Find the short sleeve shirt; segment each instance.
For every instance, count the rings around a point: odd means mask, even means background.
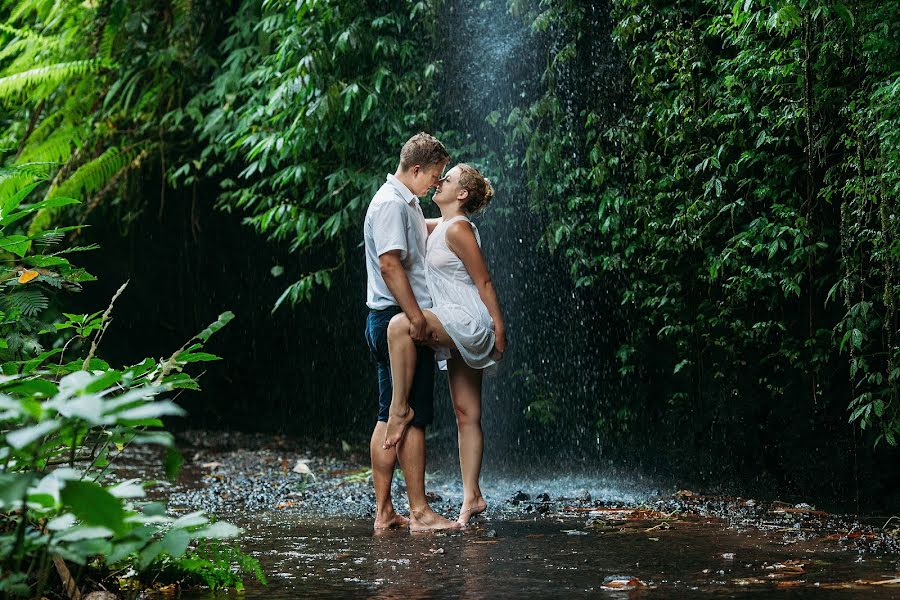
[[[398,304],[388,288],[381,274],[379,257],[388,251],[399,250],[401,262],[419,306],[424,309],[433,306],[426,284],[425,261],[427,230],[424,216],[418,198],[397,178],[389,174],[386,181],[376,193],[368,208],[364,222],[364,235],[367,276],[367,305],[370,309],[381,310]]]

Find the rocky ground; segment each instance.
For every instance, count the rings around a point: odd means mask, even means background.
[[[176,482],[161,482],[155,493],[167,496],[170,507],[179,511],[200,509],[224,516],[271,510],[309,514],[319,517],[372,518],[374,504],[366,449],[335,448],[284,437],[235,433],[193,431],[178,435],[178,443],[186,462]],[[654,532],[693,522],[715,520],[724,527],[745,531],[757,531],[788,544],[817,539],[857,552],[900,555],[900,519],[887,516],[865,518],[827,513],[808,503],[794,504],[734,497],[708,496],[698,491],[680,490],[670,494],[654,494],[628,501],[592,496],[586,489],[531,489],[512,490],[503,498],[492,497],[487,519],[558,518],[577,519],[580,530],[609,533]],[[143,449],[127,458],[120,476],[136,474],[162,479],[158,454]],[[443,497],[439,482],[429,482],[429,497],[434,508],[452,519],[457,515],[459,498]],[[395,477],[394,498],[403,498],[402,477]]]

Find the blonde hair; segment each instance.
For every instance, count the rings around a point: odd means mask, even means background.
[[[431,135],[424,132],[420,132],[409,139],[401,149],[400,158],[400,167],[402,171],[407,171],[412,167],[416,165],[426,168],[435,165],[442,165],[450,160],[449,154],[441,142]]]
[[[465,163],[461,163],[455,166],[460,170],[459,181],[459,185],[468,192],[468,197],[462,208],[469,214],[474,214],[484,210],[494,196],[494,190],[489,179],[483,176],[483,174],[475,168]]]

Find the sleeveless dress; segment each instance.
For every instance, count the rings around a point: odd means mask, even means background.
[[[485,369],[496,364],[491,357],[495,341],[494,324],[465,265],[447,245],[446,234],[448,226],[463,219],[471,226],[480,247],[481,242],[477,227],[463,215],[439,223],[427,239],[426,262],[426,280],[433,303],[431,310],[437,317],[455,344],[463,360],[472,368]],[[446,360],[451,358],[450,349],[440,348],[435,353],[440,369],[446,370]]]

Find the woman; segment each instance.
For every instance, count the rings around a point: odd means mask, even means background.
[[[480,423],[482,378],[483,370],[496,364],[506,350],[505,326],[496,294],[480,246],[480,236],[468,217],[484,209],[494,195],[490,182],[476,169],[466,164],[458,164],[438,182],[433,200],[440,209],[442,218],[430,221],[426,256],[428,285],[434,307],[423,311],[427,325],[427,333],[442,369],[448,369],[450,390],[457,418],[460,462],[465,498],[457,521],[463,525],[487,508],[479,486],[483,447],[483,437]],[[414,413],[407,402],[415,368],[416,353],[408,318],[402,313],[393,318],[388,328],[388,339],[393,387],[393,395],[384,447],[389,448],[399,443]]]

